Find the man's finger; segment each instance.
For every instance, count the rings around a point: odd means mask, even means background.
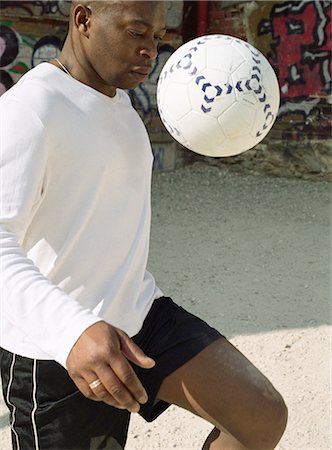
[[[148,369],[154,367],[155,363],[153,359],[149,357],[135,344],[133,340],[120,330],[119,334],[121,341],[120,343],[121,347],[121,351],[126,358],[132,362],[140,367]]]
[[[94,388],[91,388],[91,383],[87,383],[90,389],[92,395],[88,398],[95,400],[96,401],[101,401],[119,409],[126,409],[126,407],[122,405],[113,397],[110,394],[105,388],[101,381],[101,384]]]
[[[123,357],[122,362],[120,359],[113,363],[112,364],[112,368],[116,374],[119,379],[128,390],[136,401],[142,404],[146,403],[148,399],[147,393],[130,364],[128,363],[127,359]]]
[[[95,395],[99,396],[104,402],[105,394],[104,390],[121,406],[132,412],[138,412],[140,408],[139,401],[132,391],[132,386],[139,384],[140,388],[139,390],[141,398],[144,394],[144,399],[147,398],[146,394],[135,373],[127,361],[123,358],[125,363],[121,365],[117,362],[111,366],[105,367],[104,371],[99,371],[98,375],[102,383],[99,387],[95,389]]]
[[[87,398],[94,401],[102,401],[113,407],[120,409],[125,409],[127,408],[120,404],[117,400],[113,398],[105,388],[102,383],[98,384],[96,388],[91,388],[94,384],[96,385],[95,381],[99,379],[97,375],[92,373],[87,375],[86,379],[80,376],[76,376],[72,378],[75,384],[81,393]]]

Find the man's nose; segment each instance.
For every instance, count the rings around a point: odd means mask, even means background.
[[[146,40],[140,51],[140,54],[145,57],[147,57],[152,60],[156,59],[158,52],[158,42],[153,38],[148,38],[150,39],[146,39]]]

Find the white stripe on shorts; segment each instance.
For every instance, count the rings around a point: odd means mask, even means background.
[[[7,389],[6,398],[8,404],[12,407],[11,416],[10,426],[13,433],[15,437],[17,448],[17,450],[20,450],[19,439],[18,435],[14,427],[15,423],[15,420],[16,406],[11,403],[10,400],[10,391],[13,380],[14,370],[14,366],[16,358],[16,354],[13,354],[10,369],[10,376]]]
[[[37,361],[35,360],[34,359],[33,368],[32,393],[33,405],[33,408],[31,414],[31,418],[34,435],[35,445],[35,450],[39,450],[39,443],[37,429],[35,418],[35,414],[37,409],[37,401],[36,397],[37,385],[37,380],[36,376],[37,370]]]

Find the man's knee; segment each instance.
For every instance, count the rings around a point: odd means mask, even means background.
[[[274,449],[280,440],[285,430],[287,422],[288,414],[287,407],[281,395],[270,385],[269,385],[267,389],[265,388],[260,399],[257,401],[257,405],[255,407],[255,413],[253,416],[252,428],[247,434],[242,443],[249,449],[258,450],[267,450]]]
[[[268,420],[266,426],[266,430],[261,443],[260,444],[259,448],[256,444],[255,449],[260,449],[264,450],[268,448],[274,449],[280,440],[285,430],[287,423],[288,416],[288,412],[287,407],[283,399],[277,391],[272,403],[266,408],[271,410],[270,411],[266,411]],[[270,445],[266,448],[265,442]]]

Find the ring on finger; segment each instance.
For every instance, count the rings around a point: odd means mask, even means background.
[[[98,377],[97,379],[93,381],[90,383],[89,384],[90,389],[92,389],[92,390],[96,388],[102,384],[101,380]]]

